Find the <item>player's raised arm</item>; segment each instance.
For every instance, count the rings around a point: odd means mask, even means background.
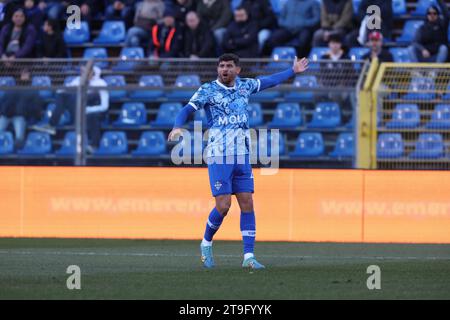
[[[307,70],[309,61],[305,58],[299,59],[295,57],[292,68],[286,70],[281,72],[259,78],[260,83],[260,87],[259,91],[276,86],[276,85],[280,84],[296,74],[301,73]]]

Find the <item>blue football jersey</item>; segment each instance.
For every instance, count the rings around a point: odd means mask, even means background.
[[[250,95],[259,91],[260,87],[260,80],[256,79],[242,78],[236,78],[234,87],[228,87],[224,85],[217,80],[203,84],[192,97],[188,104],[197,110],[204,108],[209,126],[209,131],[207,153],[207,157],[225,155],[241,155],[248,154],[250,149],[249,118],[247,109]]]

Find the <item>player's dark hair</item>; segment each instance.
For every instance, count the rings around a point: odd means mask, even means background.
[[[219,64],[224,61],[233,61],[236,66],[239,66],[239,56],[235,55],[237,54],[229,53],[224,53],[226,54],[222,54],[218,59],[218,64]]]

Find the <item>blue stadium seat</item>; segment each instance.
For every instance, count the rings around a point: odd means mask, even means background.
[[[435,0],[418,0],[416,7],[416,9],[410,14],[413,16],[421,17],[425,17],[426,15],[427,9],[432,5],[437,5],[437,1]]]
[[[124,76],[122,75],[107,75],[109,76],[104,76],[103,78],[109,87],[119,87],[126,86],[126,81]],[[127,90],[111,90],[113,89],[109,90],[109,96],[111,101],[115,101],[120,100],[126,98],[127,94]]]
[[[355,13],[358,12],[359,7],[362,1],[363,0],[352,0],[353,4],[353,9]]]
[[[387,121],[386,127],[390,129],[404,128],[408,128],[412,129],[418,127],[420,123],[420,115],[418,107],[416,104],[397,104],[395,108],[393,113],[392,118],[388,123]]]
[[[247,107],[247,109],[249,117],[249,123],[250,127],[255,127],[263,125],[263,115],[261,105],[260,103],[249,103]]]
[[[64,86],[66,86],[76,78],[78,76],[67,76],[64,80]]]
[[[272,120],[268,124],[268,128],[294,128],[302,124],[302,114],[300,109],[300,105],[297,103],[279,103],[276,108],[275,113]]]
[[[421,133],[419,136],[417,141],[415,145],[415,150],[409,154],[409,158],[416,159],[436,159],[440,158],[444,156],[444,145],[442,135],[438,133]]]
[[[333,128],[337,127],[341,125],[341,113],[339,104],[332,102],[322,102],[317,104],[314,112],[312,120],[307,125],[308,128]]]
[[[145,125],[147,121],[147,112],[144,103],[134,102],[123,103],[119,117],[113,124],[114,126],[123,127],[135,127]]]
[[[52,145],[51,139],[49,134],[45,133],[37,132],[30,132],[27,136],[24,148],[16,152],[21,155],[42,155],[51,153]]]
[[[108,57],[107,51],[106,48],[100,47],[96,47],[98,48],[89,48],[85,49],[83,56],[84,59],[107,59]],[[107,68],[109,64],[107,61],[96,61],[94,65],[99,67],[100,68]]]
[[[297,88],[313,88],[318,87],[317,77],[313,76],[306,76],[302,75],[296,77],[293,83],[293,88],[291,92],[286,93],[284,97],[287,102],[310,102],[314,101],[314,92],[309,91],[297,90]]]
[[[318,157],[323,155],[325,148],[323,138],[321,133],[301,132],[296,142],[295,148],[296,149],[292,152],[288,154],[292,157]]]
[[[435,93],[435,84],[433,78],[429,77],[416,77],[412,79],[408,89],[409,92],[404,95],[402,99],[411,100],[423,100],[425,101],[435,99],[436,94]],[[427,92],[419,92],[421,91],[429,91]]]
[[[126,33],[126,29],[124,21],[105,21],[102,26],[99,36],[93,40],[93,44],[117,44],[125,40]]]
[[[81,21],[81,25],[80,29],[70,29],[66,27],[64,31],[64,41],[68,44],[82,44],[86,43],[90,41],[90,29],[89,25],[87,21]]]
[[[349,52],[349,56],[351,60],[355,61],[360,60],[362,60],[362,57],[369,52],[370,52],[370,49],[366,47],[352,47]]]
[[[49,120],[51,117],[56,106],[54,103],[49,103],[51,104],[48,104],[46,109],[44,113],[43,119],[38,123],[42,124],[48,124]],[[66,109],[60,118],[58,125],[61,126],[67,125],[71,123],[72,121],[70,112]]]
[[[353,129],[355,126],[356,119],[356,115],[355,112],[353,112],[351,118],[344,126],[345,128],[349,129]]]
[[[0,131],[0,155],[4,155],[13,154],[14,152],[14,141],[12,133],[7,131]]]
[[[258,160],[262,155],[263,157],[268,156],[272,156],[272,142],[273,136],[270,130],[266,132],[268,133],[264,134],[259,133],[257,142],[258,142],[257,150],[258,154],[258,156],[257,154]],[[285,155],[286,151],[286,147],[284,135],[280,132],[278,135],[279,140],[278,147],[278,154],[281,155]]]
[[[151,125],[155,127],[163,127],[170,128],[173,126],[175,119],[179,112],[182,108],[182,103],[178,103],[174,102],[176,103],[164,103],[160,105],[157,115],[156,120],[152,121]]]
[[[33,76],[32,79],[32,86],[45,87],[51,87],[51,78],[48,76]],[[53,95],[53,94],[52,90],[41,90],[40,89],[39,94],[42,98],[47,99],[51,98]]]
[[[125,155],[128,151],[128,143],[127,138],[125,132],[119,131],[105,131],[102,136],[99,147],[94,153],[94,155],[102,156]]]
[[[166,153],[166,137],[162,131],[146,131],[142,133],[136,150],[132,151],[132,156],[158,156]]]
[[[167,94],[167,98],[171,100],[184,101],[188,101],[192,96],[201,84],[200,81],[200,77],[196,74],[190,74],[188,75],[181,75],[176,78],[174,86],[179,88]]]
[[[389,50],[393,57],[394,62],[399,63],[404,63],[411,62],[411,58],[409,54],[408,48],[389,48]]]
[[[293,47],[287,46],[283,46],[285,47],[275,47],[272,52],[271,55],[271,59],[274,61],[269,62],[265,69],[268,69],[274,72],[283,70],[289,68],[292,64],[292,62],[282,62],[278,60],[292,60],[295,58],[296,54],[296,49]]]
[[[286,5],[287,1],[288,0],[270,0],[270,3],[275,14],[278,16],[281,12],[284,6]]]
[[[313,61],[321,60],[324,54],[326,54],[329,50],[329,48],[327,47],[313,47],[310,52],[308,58],[310,62],[309,65],[309,69],[312,70],[316,70],[320,68],[320,64]]]
[[[202,125],[202,128],[207,128],[208,126],[208,124],[205,110],[204,109],[200,109],[195,112],[193,118],[194,118],[190,125],[191,128],[194,128],[194,122],[200,121]]]
[[[146,90],[135,90],[130,93],[130,98],[140,100],[156,100],[164,95],[163,89],[164,85],[162,77],[159,75],[145,75],[140,77],[139,82],[139,87],[146,87]],[[147,88],[151,88],[153,90],[148,90]]]
[[[14,86],[16,85],[16,81],[15,81],[14,77],[10,76],[4,76],[0,77],[0,87],[7,87]],[[0,91],[0,98],[4,97],[5,91]]]
[[[441,97],[445,100],[450,100],[450,81],[448,84],[445,92],[447,92]]]
[[[231,0],[231,9],[234,13],[234,10],[240,6],[242,2],[242,0]]]
[[[389,159],[402,158],[404,151],[404,145],[401,134],[397,133],[383,133],[378,136],[377,147],[377,158],[384,159]]]
[[[353,157],[355,154],[355,142],[353,133],[341,133],[338,137],[336,141],[335,147],[333,151],[328,154],[332,157]]]
[[[440,104],[436,105],[430,121],[426,124],[426,128],[431,129],[450,129],[450,104]]]
[[[409,20],[405,22],[402,33],[396,40],[397,45],[398,44],[406,44],[404,45],[410,44],[413,40],[415,36],[417,29],[425,22],[421,20]]]
[[[65,137],[64,135],[63,143],[60,149],[56,150],[55,154],[61,156],[71,156],[75,155],[76,151],[76,133],[73,131],[68,131],[70,132],[66,132]]]
[[[407,13],[406,2],[405,0],[392,0],[392,7],[394,16],[399,16],[403,15]]]
[[[125,47],[121,49],[120,56],[121,61],[118,61],[117,65],[116,65],[111,68],[115,71],[130,71],[137,67],[139,63],[139,62],[132,60],[139,59],[143,59],[145,56],[143,48],[139,47]]]
[[[314,61],[322,59],[322,56],[330,50],[328,47],[313,47],[310,52],[309,55],[308,59],[311,61]]]

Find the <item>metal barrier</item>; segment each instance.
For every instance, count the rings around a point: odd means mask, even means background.
[[[450,64],[403,64],[383,63],[380,67],[372,89],[374,110],[372,114],[374,121],[373,130],[376,134],[376,141],[372,141],[372,155],[377,160],[372,162],[372,166],[381,169],[417,169],[446,170],[450,169],[450,95],[449,87],[450,83]]]
[[[66,133],[75,130],[77,139],[76,155],[61,157],[52,152],[43,156],[19,156],[14,152],[8,155],[0,155],[0,164],[70,164],[85,165],[172,165],[168,156],[154,156],[134,158],[130,153],[121,156],[101,157],[85,152],[84,136],[86,121],[84,113],[87,92],[94,92],[104,88],[89,87],[87,77],[94,66],[101,67],[103,80],[117,76],[122,79],[123,83],[110,84],[106,89],[109,93],[109,110],[102,124],[102,132],[116,130],[125,131],[131,151],[137,146],[142,132],[147,131],[162,130],[166,135],[170,128],[156,128],[151,125],[161,104],[165,102],[179,102],[183,104],[189,99],[170,96],[174,91],[181,90],[196,91],[198,84],[182,88],[176,81],[180,75],[197,75],[200,83],[214,80],[217,76],[217,59],[202,59],[198,60],[180,59],[99,59],[92,60],[76,59],[58,59],[46,60],[23,59],[10,62],[1,62],[0,79],[13,78],[16,86],[11,86],[5,81],[0,81],[0,91],[31,91],[49,93],[44,100],[46,104],[55,103],[55,98],[62,90],[76,92],[77,104],[72,122],[59,126],[52,142],[54,151],[64,145]],[[276,112],[277,104],[288,101],[300,104],[302,115],[302,124],[293,127],[280,129],[286,146],[286,151],[280,158],[282,167],[355,167],[354,157],[341,158],[328,156],[335,147],[339,133],[354,133],[355,110],[358,103],[358,93],[367,75],[369,64],[364,61],[343,61],[335,62],[323,60],[315,60],[308,71],[302,74],[300,78],[294,78],[283,84],[266,91],[267,95],[253,95],[250,102],[262,104],[263,121],[257,128],[265,128]],[[295,149],[297,137],[302,132],[320,132],[324,137],[325,151],[323,155],[313,158],[293,158],[288,155]],[[286,60],[252,59],[241,59],[242,77],[258,77],[281,71],[291,66],[292,61]],[[341,123],[335,128],[312,128],[308,125],[311,121],[317,106],[320,102],[335,102],[339,104],[341,113]],[[144,104],[150,121],[135,127],[116,128],[114,123],[120,115],[123,105],[130,102],[139,102]],[[19,79],[25,70],[32,76],[45,76],[45,81],[32,85]],[[163,87],[154,86],[143,81],[143,76],[160,75]],[[67,87],[66,84],[74,77],[82,75],[77,87]],[[160,91],[162,94],[144,98],[138,93]],[[169,149],[174,145],[168,144]]]

